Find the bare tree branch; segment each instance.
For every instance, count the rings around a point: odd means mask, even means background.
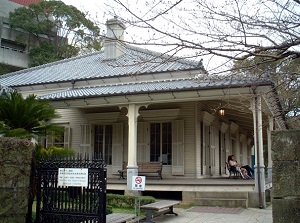
[[[131,26],[136,26],[143,29],[151,30],[152,35],[151,38],[144,41],[135,41],[134,44],[143,44],[167,46],[176,46],[182,49],[176,53],[189,50],[196,57],[212,54],[233,60],[242,60],[254,56],[258,56],[270,57],[275,60],[281,59],[285,57],[299,58],[300,53],[299,49],[300,33],[299,15],[296,11],[300,10],[299,1],[291,0],[274,0],[254,1],[250,3],[246,1],[229,0],[226,5],[222,3],[213,3],[202,0],[187,1],[183,0],[174,2],[158,0],[147,1],[148,9],[146,13],[137,13],[134,6],[125,3],[121,0],[114,0],[127,13],[127,17],[122,18],[125,22]],[[270,50],[276,51],[278,53],[269,55],[263,53]],[[162,20],[166,25],[165,29],[162,25]]]
[[[146,0],[142,7],[128,0],[114,0],[117,6],[112,6],[111,13],[121,18],[130,28],[137,27],[138,33],[134,33],[131,37],[132,41],[127,40],[126,43],[145,46],[161,50],[166,49],[162,54],[167,55],[165,60],[170,60],[174,57],[178,56],[200,60],[205,59],[211,64],[208,75],[218,74],[241,75],[253,75],[258,77],[268,75],[274,78],[281,102],[287,115],[300,115],[300,68],[299,63],[300,59],[300,0],[234,0],[218,1],[196,0],[179,0],[175,1],[159,0]]]

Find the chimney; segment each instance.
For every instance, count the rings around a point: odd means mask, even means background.
[[[125,47],[123,42],[124,38],[125,25],[115,17],[112,19],[108,20],[106,24],[107,28],[107,31],[106,38],[104,43],[104,47],[105,59],[115,59],[118,57],[123,55],[125,51]]]

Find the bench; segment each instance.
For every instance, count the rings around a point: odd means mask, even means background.
[[[161,180],[162,178],[162,162],[139,162],[137,163],[138,167],[138,173],[141,174],[149,174],[153,173],[158,174],[158,179]],[[125,179],[124,177],[124,173],[127,173],[127,162],[124,162],[122,168],[122,170],[118,170],[119,175],[119,179]]]
[[[152,219],[153,218],[163,214],[173,214],[177,216],[178,216],[178,214],[173,212],[173,206],[179,204],[180,202],[181,201],[167,200],[161,200],[156,202],[144,205],[141,206],[140,209],[146,212],[146,219],[142,222],[150,223],[148,222],[153,222]],[[153,211],[155,211],[153,215],[152,214]]]
[[[118,213],[114,213],[106,215],[106,223],[125,223],[127,221],[131,220],[135,218],[135,214]]]

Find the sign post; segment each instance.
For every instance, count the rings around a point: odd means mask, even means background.
[[[132,179],[132,190],[139,191],[144,191],[145,189],[145,185],[146,177],[144,176],[133,176]],[[135,211],[137,216],[140,216],[140,200],[138,199],[138,195],[136,195],[135,204]]]

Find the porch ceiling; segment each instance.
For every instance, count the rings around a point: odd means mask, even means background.
[[[215,100],[205,101],[206,106],[208,107],[208,112],[209,110],[211,114],[218,116],[220,120],[226,123],[230,123],[233,122],[239,126],[239,131],[247,136],[252,138],[254,134],[254,123],[253,114],[251,110],[250,109],[250,101],[248,100],[240,101],[239,99],[235,98],[236,99],[229,100],[223,101],[225,100]],[[268,119],[267,114],[263,113],[263,124],[267,126],[267,121]],[[266,140],[267,136],[266,128],[264,128],[263,133],[264,140]],[[218,113],[218,112],[220,108],[224,109],[224,113],[225,112],[223,116]]]

